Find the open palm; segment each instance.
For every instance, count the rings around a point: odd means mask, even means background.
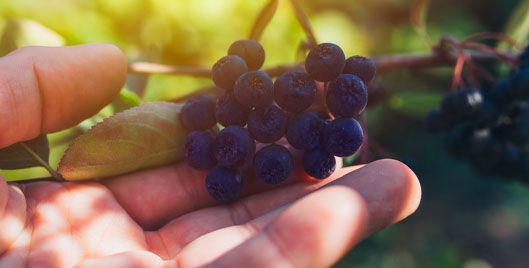
[[[0,179],[0,267],[189,267],[207,265],[215,266],[268,267],[323,267],[331,265],[364,237],[411,214],[419,204],[420,187],[414,173],[401,163],[391,160],[382,160],[363,167],[340,169],[328,180],[316,184],[305,182],[301,173],[295,175],[278,189],[256,183],[246,186],[247,191],[241,200],[228,205],[216,205],[206,192],[204,185],[204,174],[181,164],[144,171],[99,182],[73,183],[39,182],[10,186]],[[67,48],[27,48],[0,59],[0,120],[0,148],[38,135],[67,128],[86,118],[111,101],[123,83],[126,72],[126,62],[121,52],[110,45],[87,45]]]

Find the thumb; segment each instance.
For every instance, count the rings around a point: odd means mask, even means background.
[[[40,134],[58,131],[73,126],[84,119],[94,114],[115,98],[124,83],[127,69],[126,59],[121,51],[112,45],[102,44],[94,44],[69,47],[29,47],[18,50],[0,59],[0,115],[0,148],[5,147],[20,141],[29,140],[36,137]]]

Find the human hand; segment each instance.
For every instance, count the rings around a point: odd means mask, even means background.
[[[208,265],[212,267],[326,267],[334,263],[363,238],[412,214],[420,202],[420,186],[414,173],[401,163],[391,160],[381,160],[362,167],[340,168],[327,180],[317,183],[303,182],[300,172],[279,188],[272,188],[259,184],[249,185],[243,199],[228,205],[217,205],[208,195],[203,185],[204,173],[193,170],[183,163],[139,172],[97,182],[39,182],[9,185],[0,177],[0,267],[186,267]],[[110,45],[87,45],[67,48],[26,48],[0,59],[0,138],[0,148],[47,133],[70,127],[96,112],[115,97],[124,82],[126,71],[126,62],[121,52]]]

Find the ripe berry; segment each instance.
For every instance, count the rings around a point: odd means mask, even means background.
[[[215,115],[218,122],[222,125],[226,127],[232,125],[237,125],[242,126],[246,125],[248,116],[250,109],[244,106],[237,101],[233,93],[234,92],[226,92],[218,98],[215,109]]]
[[[484,99],[482,94],[479,90],[473,89],[466,89],[448,93],[443,99],[441,105],[441,109],[445,114],[454,118],[460,118],[471,115],[480,109]]]
[[[206,170],[211,168],[216,165],[216,160],[213,153],[214,143],[214,138],[209,132],[203,131],[196,131],[189,133],[184,142],[184,157],[187,163],[192,167],[199,170]]]
[[[315,80],[323,82],[327,82],[332,80],[336,78],[342,71],[345,65],[345,57],[344,53],[340,47],[334,44],[330,43],[322,43],[317,46],[310,51],[307,57],[305,62],[305,66],[307,71]]]
[[[323,120],[319,118],[317,114],[310,112],[306,112],[298,115],[291,119],[288,126],[287,130],[286,137],[289,143],[295,148],[301,150],[310,150],[319,147],[321,143],[321,139],[323,134],[324,124]]]
[[[250,114],[248,118],[248,130],[253,138],[258,141],[264,143],[271,143],[276,141],[283,137],[286,131],[287,126],[288,122],[287,118],[285,114],[281,109],[274,105],[269,105],[264,107],[253,110]]]
[[[247,130],[239,126],[229,126],[220,131],[216,138],[214,146],[214,154],[218,162],[218,165],[223,167],[234,168],[241,167],[251,160],[255,152],[256,143],[250,136]]]
[[[242,188],[241,174],[238,171],[222,167],[215,167],[210,170],[206,177],[205,183],[207,191],[216,201],[221,202],[230,202],[236,200],[240,195]]]
[[[241,57],[233,55],[229,55],[222,58],[213,65],[212,72],[212,80],[217,86],[226,90],[232,90],[235,82],[240,76],[248,71],[248,68],[245,62]]]
[[[236,98],[240,103],[249,108],[258,107],[262,107],[272,103],[273,99],[273,82],[269,75],[262,71],[254,71],[243,74],[237,80],[234,87],[234,93]]]
[[[265,147],[256,153],[254,160],[254,172],[256,177],[266,183],[275,185],[285,181],[289,177],[293,170],[294,164],[293,158],[290,152],[283,146],[273,144]]]
[[[312,177],[319,179],[324,179],[330,176],[334,171],[336,167],[336,160],[334,156],[324,150],[320,149],[314,149],[316,150],[306,151],[303,155],[302,162],[305,172]]]
[[[352,56],[346,60],[345,66],[343,70],[343,74],[351,74],[355,75],[359,77],[367,84],[371,82],[376,75],[377,68],[375,62],[371,59],[360,56]]]
[[[304,111],[310,107],[315,100],[317,87],[316,83],[307,73],[296,71],[291,71],[283,74],[277,78],[274,84],[274,99],[279,106],[286,111],[294,113],[299,113]]]
[[[342,74],[329,83],[326,98],[327,106],[333,115],[337,117],[351,117],[356,116],[364,110],[368,101],[368,92],[365,84],[358,76],[349,74]]]
[[[213,98],[203,95],[201,96],[194,97],[187,101],[183,107],[180,113],[180,118],[182,123],[185,128],[191,131],[196,130],[204,130],[210,128],[214,126],[216,122],[215,117],[215,104]]]
[[[522,69],[521,71],[516,74],[512,81],[512,87],[510,88],[510,92],[514,97],[524,99],[524,100],[529,99],[529,69]]]
[[[520,114],[514,118],[512,124],[508,127],[508,131],[506,133],[508,139],[512,142],[519,145],[524,145],[529,143],[529,112],[527,111],[524,113]]]
[[[468,137],[468,141],[467,145],[469,154],[476,155],[478,155],[487,150],[487,149],[491,144],[493,142],[493,138],[490,129],[477,129],[471,132]]]
[[[257,70],[261,68],[265,60],[265,52],[263,48],[259,42],[252,40],[239,40],[231,44],[228,51],[228,55],[236,55],[240,57],[245,61],[247,65],[249,70]]]
[[[359,149],[363,142],[363,131],[360,124],[354,118],[339,118],[328,123],[324,131],[323,145],[326,151],[334,155],[334,156],[345,157],[353,155]]]

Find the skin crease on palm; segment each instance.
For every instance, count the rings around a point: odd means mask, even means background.
[[[23,184],[7,184],[0,176],[0,267],[194,267],[198,266],[219,267],[328,267],[337,261],[362,239],[376,231],[403,219],[415,211],[419,204],[421,191],[418,179],[408,167],[394,160],[381,160],[362,167],[339,168],[331,178],[319,183],[310,183],[301,178],[305,176],[298,172],[286,184],[274,189],[258,184],[246,186],[248,190],[241,200],[228,205],[216,205],[207,194],[203,185],[205,174],[181,164],[148,170],[100,181],[60,183],[50,182],[38,182]],[[111,45],[98,44],[59,48],[32,47],[18,50],[0,59],[0,148],[38,136],[70,127],[95,113],[115,97],[125,81],[127,65],[123,52]]]

